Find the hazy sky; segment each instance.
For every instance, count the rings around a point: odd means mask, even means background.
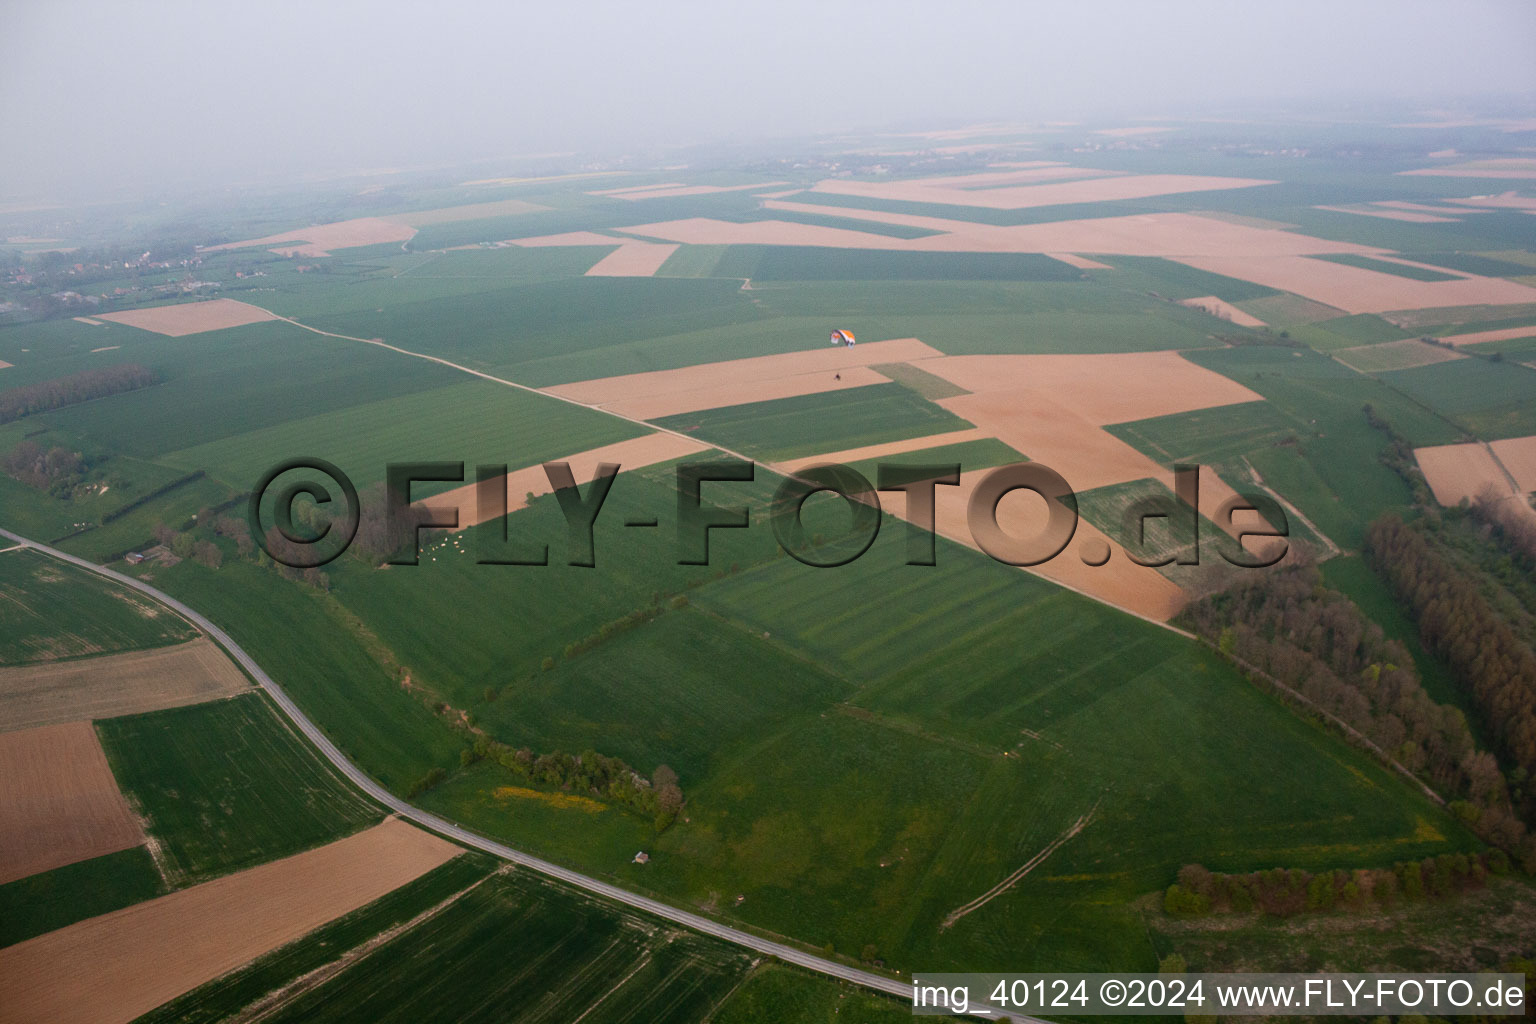
[[[1422,97],[1430,104],[1483,93],[1536,92],[1536,5],[1525,0],[1335,0],[1071,2],[791,3],[455,3],[426,0],[325,3],[0,1],[0,197],[106,182],[205,175],[211,180],[240,180],[280,173],[441,163],[479,157],[571,149],[612,151],[643,144],[754,138],[928,121],[1159,114],[1250,99]]]

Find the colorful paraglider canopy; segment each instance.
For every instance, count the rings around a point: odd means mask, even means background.
[[[854,335],[851,331],[840,329],[835,329],[831,331],[830,342],[833,345],[843,345],[851,347],[855,344],[855,339]]]

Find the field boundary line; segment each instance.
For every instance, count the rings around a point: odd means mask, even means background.
[[[905,1001],[911,1001],[911,982],[848,966],[630,891],[535,856],[475,832],[400,799],[355,765],[236,641],[208,618],[170,595],[138,579],[0,528],[0,536],[110,579],[156,599],[210,635],[249,674],[320,754],[367,796],[407,821],[471,848],[482,851],[555,880],[719,940],[776,958],[784,962]],[[973,1015],[995,1017],[1003,1011],[983,1005],[972,1006]],[[1021,1024],[1051,1024],[1040,1018],[1014,1016]]]

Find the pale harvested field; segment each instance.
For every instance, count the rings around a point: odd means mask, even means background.
[[[10,368],[15,364],[11,364],[0,359],[0,369]]]
[[[87,859],[140,845],[144,840],[141,828],[118,788],[93,726],[85,720],[0,734],[0,779],[6,780],[0,791],[0,884]]]
[[[827,462],[844,464],[902,454],[993,437],[989,432],[980,428],[969,428],[960,430],[859,447],[776,463],[775,468],[785,473],[797,472],[809,466]]]
[[[1316,238],[1292,232],[1183,213],[1147,214],[1000,227],[954,220],[771,201],[764,206],[926,228],[944,233],[916,239],[899,239],[855,230],[770,220],[742,224],[698,217],[623,228],[628,233],[692,244],[739,244],[804,245],[937,252],[976,252],[980,251],[1155,256],[1178,259],[1194,254],[1208,258],[1274,257],[1334,253],[1377,254],[1379,248]]]
[[[177,337],[240,326],[276,319],[275,315],[264,309],[232,299],[213,299],[204,301],[161,306],[114,313],[98,314],[99,319],[124,324],[168,336]]]
[[[387,243],[402,243],[414,237],[416,229],[397,220],[374,217],[367,217],[306,227],[264,237],[207,247],[206,251],[213,251],[260,246],[270,248],[281,253],[321,257],[328,255],[331,250]]]
[[[1389,311],[1485,304],[1496,305],[1536,302],[1536,289],[1505,279],[1476,277],[1436,282],[1423,282],[1384,273],[1296,256],[1176,256],[1177,262],[1298,294],[1352,313],[1379,313]]]
[[[625,244],[627,239],[590,231],[575,231],[560,234],[529,237],[509,240],[514,244],[521,247],[571,247],[594,246],[613,246]],[[475,246],[468,246],[464,248],[478,248]]]
[[[1439,336],[1440,341],[1457,346],[1499,341],[1536,337],[1536,325],[1528,327],[1488,330],[1462,334]]]
[[[1077,180],[1093,178],[1129,176],[1129,172],[1075,167],[1059,163],[1037,162],[1002,170],[965,174],[927,177],[891,183],[878,183],[920,186],[926,188],[954,188],[966,190],[1024,184],[1036,184],[1050,181]]]
[[[249,684],[239,670],[210,639],[201,638],[172,647],[17,667],[0,667],[0,732],[85,719],[101,719],[207,701],[243,691]]]
[[[1096,425],[1107,425],[1213,407],[1261,400],[1261,396],[1233,380],[1199,366],[1170,351],[1136,353],[954,356],[921,361],[919,367],[975,393],[1024,388],[1069,408],[1076,416]]]
[[[1215,316],[1241,326],[1252,327],[1265,327],[1264,321],[1215,296],[1207,296],[1180,300],[1181,305],[1202,310]]]
[[[708,451],[710,447],[702,442],[664,432],[659,432],[551,460],[568,462],[577,485],[584,487],[594,477],[598,463],[616,463],[624,472]],[[480,515],[475,484],[468,484],[422,500],[419,504],[435,511],[457,510],[460,531],[495,517]],[[528,495],[541,496],[552,491],[546,472],[541,464],[508,472],[506,477],[507,511],[514,511],[526,507]]]
[[[1513,192],[1506,192],[1496,196],[1485,196],[1449,199],[1447,202],[1470,206],[1501,209],[1536,210],[1536,197],[1521,196]]]
[[[1480,442],[1467,443],[1419,448],[1415,450],[1415,456],[1437,501],[1444,506],[1456,506],[1463,498],[1472,499],[1491,484],[1502,497],[1514,494],[1507,477],[1489,449]]]
[[[669,187],[656,187],[639,190],[606,193],[611,198],[630,200],[639,200],[664,197],[668,198],[723,193],[773,187],[788,184],[784,181],[769,181],[752,184],[732,186],[680,185]]]
[[[1375,201],[1372,205],[1388,208],[1416,212],[1436,214],[1446,214],[1458,216],[1483,211],[1473,210],[1463,208],[1433,205],[1397,200]]]
[[[90,350],[92,354],[109,351],[119,350],[122,347],[119,345],[113,345],[109,346],[103,346]]]
[[[1081,256],[1068,253],[1046,253],[1052,258],[1079,269],[1088,270],[1108,270],[1112,268],[1106,264]]]
[[[686,187],[686,183],[680,182],[668,182],[655,184],[633,186],[626,186],[608,189],[591,191],[587,194],[605,196],[615,196],[630,193],[637,193],[660,189]]]
[[[600,260],[585,272],[585,276],[606,277],[652,277],[679,247],[675,244],[636,242],[626,242]]]
[[[1372,254],[1372,259],[1413,267],[1437,273],[1461,278],[1476,279],[1478,275],[1452,268],[1448,268],[1421,262],[1384,252]]]
[[[814,185],[814,192],[889,200],[978,207],[992,209],[1020,209],[1054,205],[1114,201],[1195,192],[1243,188],[1275,183],[1269,180],[1192,175],[1150,174],[1103,177],[1074,181],[977,190],[923,184],[919,181],[887,182],[857,182],[841,179],[831,179]]]
[[[1319,205],[1314,209],[1414,223],[1451,223],[1460,218],[1443,216],[1422,212],[1397,209],[1383,209]]]
[[[1342,349],[1333,353],[1335,358],[1361,373],[1374,373],[1406,369],[1465,358],[1463,354],[1438,346],[1430,345],[1416,339],[1402,340]]]
[[[1396,172],[1401,175],[1413,176],[1466,177],[1500,179],[1536,179],[1536,158],[1515,157],[1478,160],[1436,167]]]
[[[868,368],[870,364],[930,358],[941,354],[917,339],[901,339],[860,344],[852,348],[826,346],[810,350],[577,382],[544,389],[550,393],[637,419],[645,419],[759,401],[832,391],[887,382],[888,378]]]
[[[795,202],[765,197],[764,209],[820,215],[829,215],[848,220],[862,220],[879,223],[891,224],[949,233],[964,232],[974,227],[973,223],[954,219],[862,209],[851,207],[829,206],[822,204]]]
[[[360,833],[302,853],[84,921],[0,950],[0,1022],[7,1024],[116,1024],[126,1022],[382,896],[456,856],[459,848],[395,818]]]
[[[1258,400],[1258,396],[1242,386],[1169,353],[1074,356],[970,356],[925,358],[915,365],[974,393],[937,400],[939,405],[975,424],[975,430],[823,454],[774,467],[787,472],[818,462],[874,458],[980,436],[997,438],[1033,460],[1051,466],[1078,492],[1150,477],[1173,487],[1171,468],[1161,466],[1102,428],[1107,424],[1219,405]],[[1166,621],[1184,605],[1184,592],[1156,570],[1134,564],[1116,544],[1084,520],[1066,552],[1031,571],[1091,596],[1158,621]],[[962,472],[961,487],[937,487],[937,533],[975,548],[965,517],[966,504],[976,481],[989,471]],[[1004,500],[999,516],[1006,529],[1022,537],[1038,531],[1044,515],[1043,501],[1022,497]],[[1200,513],[1214,520],[1217,508],[1234,493],[1208,468],[1201,469]],[[1109,564],[1091,567],[1083,562],[1084,547],[1103,543],[1111,552]],[[888,510],[906,515],[899,499]]]
[[[785,245],[841,248],[898,250],[912,248],[909,241],[862,231],[775,220],[767,220],[742,223],[721,221],[708,218],[690,218],[617,229],[628,233],[688,244]]]
[[[95,318],[83,316],[77,316],[72,318],[74,321],[92,325],[103,325],[103,321]]]
[[[414,237],[420,227],[437,224],[542,211],[548,207],[516,199],[503,200],[391,215],[387,217],[367,217],[304,227],[268,236],[207,247],[207,251],[263,246],[285,255],[326,256],[333,250],[389,243],[403,243]]]
[[[1026,570],[1086,595],[1162,623],[1173,617],[1187,601],[1181,589],[1155,569],[1138,565],[1127,556],[1123,548],[1081,517],[1072,540],[1059,556]],[[967,506],[976,484],[989,471],[962,472],[960,486],[935,488],[936,533],[977,550],[966,520]],[[1046,520],[1045,501],[1030,493],[1015,493],[1005,497],[998,505],[998,524],[1008,535],[1023,538],[1039,534]],[[1109,562],[1098,566],[1086,565],[1083,558],[1096,547],[1109,549]],[[889,505],[893,512],[904,513],[901,500]],[[1075,485],[1070,474],[1063,474]]]
[[[1491,442],[1490,446],[1498,460],[1514,479],[1516,487],[1522,492],[1536,492],[1536,435]]]

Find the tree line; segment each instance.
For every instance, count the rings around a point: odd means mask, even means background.
[[[1536,843],[1512,807],[1506,781],[1494,756],[1477,749],[1463,713],[1455,707],[1435,703],[1424,690],[1409,652],[1367,618],[1347,596],[1325,588],[1315,566],[1297,565],[1254,575],[1236,587],[1192,603],[1184,614],[1190,626],[1243,666],[1264,673],[1349,726],[1380,751],[1451,799],[1451,810],[1483,838],[1516,853],[1536,870]]]
[[[659,832],[673,823],[685,802],[676,773],[666,764],[659,765],[648,780],[620,758],[605,756],[589,749],[577,756],[560,751],[537,754],[527,747],[516,748],[482,735],[476,737],[473,747],[465,751],[464,766],[481,759],[492,761],[515,774],[535,782],[604,799],[652,818]]]
[[[1463,685],[1501,753],[1525,781],[1536,771],[1536,651],[1522,641],[1471,581],[1417,529],[1391,514],[1373,521],[1366,533],[1366,555],[1414,616],[1424,646],[1446,659],[1458,681]],[[1530,794],[1526,794],[1524,811],[1532,811]]]
[[[140,364],[123,364],[113,367],[82,371],[62,377],[13,388],[0,393],[0,423],[10,422],[25,416],[153,385],[159,380],[152,371]]]
[[[1316,872],[1283,868],[1235,874],[1215,873],[1198,864],[1185,865],[1164,894],[1164,911],[1173,916],[1192,917],[1216,913],[1249,913],[1255,911],[1279,917],[1338,910],[1357,912],[1391,908],[1399,902],[1448,897],[1483,887],[1488,877],[1508,874],[1511,861],[1502,850],[1493,849],[1481,854],[1459,853],[1399,862],[1388,868],[1340,870]]]
[[[31,439],[23,439],[0,462],[5,473],[20,482],[58,498],[68,498],[84,480],[89,465],[81,453],[61,446],[46,448]]]

